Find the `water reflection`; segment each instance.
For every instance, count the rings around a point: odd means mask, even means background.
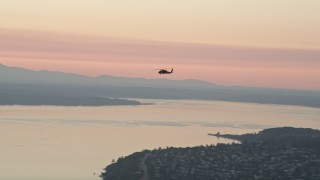
[[[0,113],[0,179],[82,179],[99,179],[94,173],[99,174],[102,169],[114,159],[145,149],[153,149],[160,146],[164,148],[168,146],[183,147],[209,144],[221,142],[233,142],[228,140],[207,136],[207,133],[241,133],[254,132],[264,128],[279,126],[287,126],[320,128],[320,109],[294,106],[262,105],[258,104],[236,103],[212,101],[181,101],[159,100],[144,100],[144,102],[156,103],[156,105],[144,106],[98,107],[64,107],[42,106],[0,106]]]

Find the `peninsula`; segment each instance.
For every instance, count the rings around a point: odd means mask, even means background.
[[[105,172],[101,174],[102,180],[110,180],[114,179],[123,180],[127,179],[138,180],[142,179],[147,180],[174,180],[198,180],[221,179],[227,180],[246,179],[306,179],[315,180],[320,179],[320,130],[286,127],[278,128],[267,129],[254,134],[236,135],[219,135],[222,137],[235,139],[241,142],[241,143],[211,145],[188,148],[175,148],[171,147],[164,149],[147,150],[135,153],[125,158],[120,158],[115,162],[105,168]]]

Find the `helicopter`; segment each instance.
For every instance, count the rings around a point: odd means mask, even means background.
[[[172,74],[174,69],[172,67],[170,72],[168,69],[154,69],[156,70],[160,70],[158,72],[160,75],[165,74]]]

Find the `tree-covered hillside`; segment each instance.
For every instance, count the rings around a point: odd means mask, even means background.
[[[250,179],[307,179],[316,180],[320,179],[320,134],[319,130],[285,127],[279,128],[267,129],[255,134],[240,135],[241,139],[246,139],[240,144],[221,144],[188,148],[178,148],[156,149],[152,151],[143,151],[118,160],[118,161],[106,167],[105,171],[101,176],[103,180],[125,180],[129,177],[133,180],[147,179],[152,180],[205,180],[220,179],[227,180]]]

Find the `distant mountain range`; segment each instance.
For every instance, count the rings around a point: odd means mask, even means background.
[[[271,104],[299,105],[301,106],[320,107],[320,91],[296,90],[261,88],[234,86],[222,86],[203,81],[187,79],[189,80],[146,79],[144,78],[136,78],[118,77],[106,75],[95,77],[91,77],[80,75],[67,73],[47,71],[36,71],[15,67],[10,67],[0,64],[0,104],[28,104],[27,102],[19,103],[19,99],[29,99],[25,97],[31,97],[34,99],[43,99],[44,97],[57,98],[64,98],[68,97],[70,99],[83,98],[130,98],[153,99],[190,99],[213,100],[240,102],[247,102]],[[50,100],[43,102],[42,103],[51,105]]]

